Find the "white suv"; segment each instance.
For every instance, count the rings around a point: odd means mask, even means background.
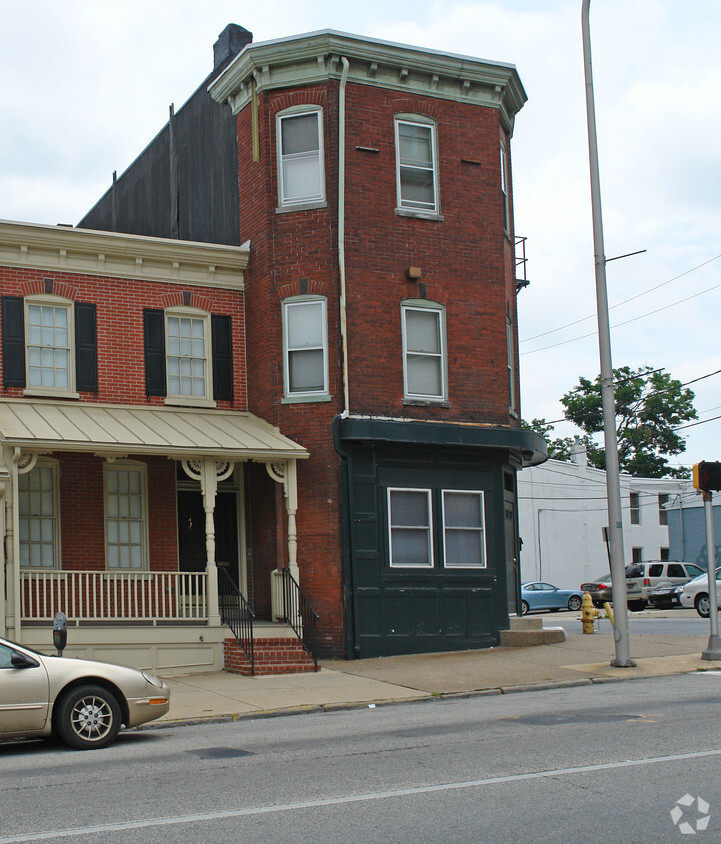
[[[695,564],[677,561],[646,561],[627,565],[626,570],[627,600],[630,610],[643,609],[648,602],[650,591],[659,586],[678,586],[688,583],[691,579],[703,574],[704,570]]]

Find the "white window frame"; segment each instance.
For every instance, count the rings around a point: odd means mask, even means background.
[[[483,490],[455,489],[441,489],[443,533],[444,568],[455,569],[487,569],[485,503],[485,496]],[[481,562],[476,563],[448,563],[447,543],[448,531],[467,531],[477,531],[480,535]],[[454,494],[467,495],[474,495],[478,497],[480,514],[480,527],[474,526],[451,526],[446,524],[446,496]]]
[[[39,458],[31,470],[20,474],[18,479],[20,488],[22,477],[30,480],[30,476],[39,471],[49,471],[52,479],[52,489],[50,493],[52,508],[52,513],[33,513],[31,508],[29,513],[24,513],[21,503],[26,492],[18,488],[19,499],[18,503],[19,525],[19,564],[22,569],[34,571],[46,571],[55,570],[60,567],[60,551],[61,547],[60,526],[60,507],[58,461],[46,458]],[[23,556],[32,556],[31,549],[27,555],[22,552],[24,548],[32,549],[33,543],[30,538],[30,524],[26,531],[22,524],[33,519],[51,520],[52,528],[52,541],[43,543],[41,535],[40,544],[50,544],[52,548],[52,565],[43,565],[42,561],[36,565],[31,561],[23,562]],[[27,541],[23,535],[27,531],[28,537]]]
[[[25,297],[24,302],[25,336],[25,358],[26,386],[23,394],[32,395],[58,396],[69,397],[80,397],[75,390],[75,338],[74,315],[74,302],[66,298],[52,295],[34,295]],[[67,323],[67,346],[57,346],[41,343],[37,344],[31,342],[29,320],[31,307],[50,308],[65,311]],[[30,348],[40,348],[42,358],[44,351],[63,349],[67,355],[67,386],[57,386],[31,385],[31,371],[38,368],[35,363],[31,363]],[[52,366],[47,366],[42,368],[55,372],[65,368]]]
[[[404,400],[428,402],[447,401],[447,353],[446,342],[445,309],[443,305],[422,300],[407,300],[401,303],[401,320],[403,371]],[[436,316],[439,340],[439,353],[427,353],[408,349],[408,342],[407,319],[410,312],[432,313]],[[432,357],[439,361],[440,375],[440,392],[436,394],[415,392],[411,388],[408,363],[411,356],[419,357],[423,356]]]
[[[397,213],[423,216],[438,217],[440,213],[439,173],[436,124],[434,120],[418,115],[399,114],[394,117],[394,130],[396,158]],[[401,155],[400,126],[409,125],[426,128],[430,134],[431,162],[430,167],[417,164],[402,163]],[[421,170],[432,173],[433,181],[433,203],[425,203],[403,197],[402,168]]]
[[[500,145],[500,183],[503,205],[503,217],[504,231],[510,234],[510,207],[508,185],[508,164],[506,148],[502,142]]]
[[[164,312],[166,387],[165,404],[190,406],[215,407],[216,403],[212,400],[213,394],[212,372],[213,366],[212,351],[211,320],[208,312],[195,308],[187,307],[168,308]],[[202,321],[203,327],[203,358],[193,355],[175,354],[171,352],[170,320],[181,320],[186,319]],[[204,375],[204,395],[192,395],[171,391],[171,377],[182,377],[170,372],[171,359],[189,359],[194,360],[203,359]]]
[[[670,500],[670,494],[666,493],[660,493],[658,497],[659,525],[662,526],[668,526],[668,511],[666,507]]]
[[[515,348],[513,324],[510,318],[506,317],[507,360],[509,385],[509,409],[510,413],[515,415],[517,412],[515,368]]]
[[[288,402],[299,401],[308,401],[329,400],[328,343],[327,310],[327,301],[326,297],[310,295],[290,298],[282,302],[283,338],[284,401]],[[322,336],[320,345],[293,348],[290,344],[289,335],[293,311],[300,306],[315,305],[321,309],[321,328]],[[316,390],[291,390],[291,357],[296,352],[322,350],[323,382],[322,387]]]
[[[320,106],[304,105],[290,108],[276,114],[276,139],[278,196],[279,210],[292,210],[307,207],[317,207],[325,204],[324,142],[323,135],[323,110]],[[309,115],[314,115],[317,121],[318,135],[318,149],[301,153],[283,154],[282,127],[285,120]],[[318,188],[317,192],[296,197],[287,196],[285,169],[285,164],[294,160],[310,160],[315,158],[318,163]]]
[[[433,504],[432,489],[404,487],[387,488],[388,549],[389,566],[393,568],[433,569],[435,564],[434,557]],[[394,561],[393,556],[393,529],[426,531],[429,554],[429,561],[423,564],[400,563]],[[411,525],[394,524],[392,520],[392,510],[391,505],[392,493],[425,493],[427,501],[428,526],[423,527]]]
[[[629,492],[629,520],[631,525],[641,525],[641,494],[638,492]]]
[[[105,462],[103,469],[104,520],[105,536],[105,560],[106,570],[115,572],[132,571],[149,571],[149,564],[147,470],[146,464],[138,461],[121,460],[111,463]],[[139,473],[140,491],[140,515],[134,518],[113,515],[113,509],[110,505],[110,493],[108,475],[112,472],[135,472]],[[123,547],[132,547],[133,545],[140,548],[141,558],[140,565],[123,565],[119,559],[116,565],[111,564],[111,555],[110,550],[112,546]],[[125,537],[119,537],[119,529],[117,542],[111,523],[112,521],[119,528],[124,524],[128,524],[128,535],[131,530],[130,522],[139,523],[139,538],[137,542],[127,541],[120,541]]]

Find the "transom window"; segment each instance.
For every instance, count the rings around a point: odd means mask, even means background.
[[[146,567],[146,556],[145,527],[146,521],[145,466],[128,466],[120,467],[106,465],[105,471],[106,560],[108,569],[142,569]]]
[[[284,301],[284,345],[285,357],[284,376],[286,397],[315,397],[328,394],[327,327],[326,298]]]
[[[56,566],[58,545],[57,492],[56,469],[55,465],[36,465],[31,471],[18,475],[19,506],[20,566],[30,568],[52,568]]]
[[[72,326],[72,312],[70,303],[56,304],[39,301],[26,300],[26,331],[27,387],[63,391],[72,390],[72,356],[71,352]]]
[[[403,355],[404,371],[404,393],[406,398],[425,400],[443,400],[446,396],[444,310],[439,306],[427,306],[412,304],[403,304],[402,310]]]
[[[322,111],[317,109],[307,111],[277,115],[277,133],[280,206],[289,206],[324,200],[323,146],[322,135]]]
[[[208,380],[208,316],[176,315],[166,313],[166,344],[167,390],[168,396],[200,399],[209,399]]]
[[[438,179],[436,153],[435,126],[431,123],[395,118],[396,150],[397,200],[399,209],[438,214]]]

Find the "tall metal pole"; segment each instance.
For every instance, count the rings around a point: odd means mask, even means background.
[[[706,539],[708,567],[708,580],[710,632],[707,648],[702,654],[702,659],[711,660],[721,660],[721,641],[719,637],[718,614],[718,605],[716,583],[716,559],[712,499],[712,491],[704,491],[703,496],[705,515]]]
[[[596,288],[601,378],[601,390],[604,424],[609,532],[614,615],[615,658],[610,664],[616,667],[632,667],[637,664],[630,656],[620,488],[615,406],[605,265],[597,144],[591,56],[589,13],[590,0],[582,0],[582,26],[590,166]]]

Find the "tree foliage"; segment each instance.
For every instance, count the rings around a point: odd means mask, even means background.
[[[620,470],[628,474],[647,477],[687,477],[689,473],[686,468],[674,469],[668,464],[668,457],[683,453],[686,447],[685,440],[674,429],[685,422],[698,418],[693,404],[694,393],[666,372],[645,365],[635,370],[625,366],[614,370],[616,423]],[[593,381],[580,376],[578,385],[561,397],[565,417],[584,432],[579,441],[586,446],[589,464],[605,470],[605,450],[593,439],[593,435],[603,432],[603,415],[600,376]],[[568,459],[575,439],[569,437],[551,439],[552,424],[546,423],[544,419],[534,419],[527,427],[544,436],[548,440],[549,456],[559,459]]]

